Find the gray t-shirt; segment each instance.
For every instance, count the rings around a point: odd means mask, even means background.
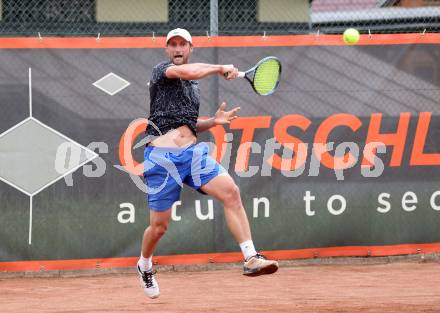
[[[146,135],[157,136],[162,135],[171,130],[186,124],[196,136],[196,124],[199,113],[200,95],[197,81],[190,80],[172,79],[167,78],[165,74],[166,69],[173,64],[168,61],[160,63],[153,68],[152,75],[149,88],[150,92],[150,115],[148,119],[159,129],[160,133],[149,123],[146,130]]]

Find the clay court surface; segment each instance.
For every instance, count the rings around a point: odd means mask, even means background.
[[[161,295],[158,299],[152,300],[145,298],[139,286],[136,274],[112,274],[83,277],[34,278],[0,278],[0,312],[57,312],[61,313],[98,312],[357,312],[440,312],[440,264],[435,262],[421,263],[413,262],[382,264],[284,266],[274,275],[251,278],[242,276],[239,268],[194,272],[159,272],[158,277],[161,289]]]

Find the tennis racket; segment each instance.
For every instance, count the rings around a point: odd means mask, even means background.
[[[244,72],[238,72],[238,77],[246,79],[251,85],[253,89],[257,94],[265,96],[270,95],[274,93],[279,84],[281,73],[281,63],[278,58],[273,56],[269,56],[264,58],[257,63],[254,67]],[[225,72],[225,76],[229,75]]]

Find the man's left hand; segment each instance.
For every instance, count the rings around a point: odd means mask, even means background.
[[[237,113],[240,109],[240,107],[237,107],[229,111],[225,111],[226,106],[226,102],[222,102],[219,107],[219,108],[215,114],[214,119],[216,125],[219,125],[228,124],[233,120],[237,118]]]

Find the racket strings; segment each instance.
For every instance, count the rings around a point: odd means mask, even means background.
[[[257,93],[262,95],[266,95],[272,92],[277,86],[279,80],[280,74],[280,64],[278,60],[273,59],[269,59],[260,64],[256,70],[253,82],[254,87]]]

